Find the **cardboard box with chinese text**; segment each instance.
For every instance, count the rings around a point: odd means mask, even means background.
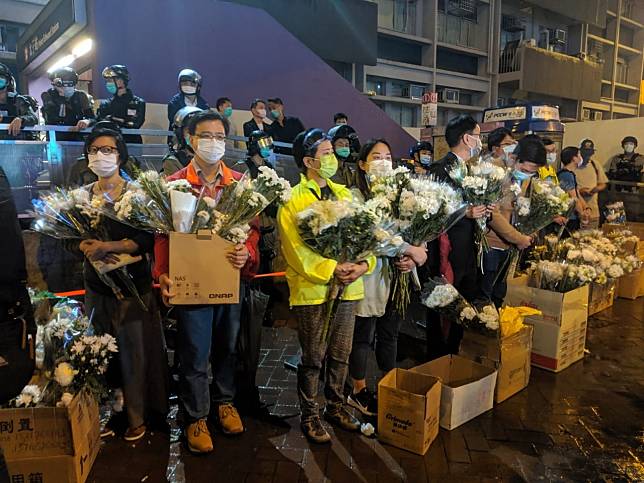
[[[591,283],[589,290],[588,315],[590,316],[605,310],[613,305],[614,301],[616,281],[615,280],[611,280],[602,285],[595,283]]]

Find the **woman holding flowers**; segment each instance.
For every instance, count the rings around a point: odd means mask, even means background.
[[[107,218],[98,216],[96,222],[110,241],[84,240],[77,246],[85,256],[84,273],[86,311],[97,333],[109,333],[116,338],[118,346],[118,358],[128,421],[128,428],[124,435],[125,440],[134,441],[144,437],[146,430],[146,420],[164,421],[167,410],[167,363],[160,319],[153,292],[150,267],[148,256],[153,250],[153,236]],[[98,123],[87,138],[84,149],[89,169],[98,177],[98,181],[86,186],[91,204],[113,203],[119,200],[128,188],[128,182],[120,176],[119,168],[128,158],[127,147],[117,127],[111,123]],[[134,263],[127,264],[127,271],[139,294],[134,294],[115,277],[114,281],[123,297],[118,298],[113,290],[105,285],[91,264],[99,264],[105,267],[116,264],[122,265],[125,258]],[[113,434],[108,426],[103,435]]]
[[[375,263],[375,257],[353,263],[342,263],[323,257],[306,245],[298,231],[298,215],[317,201],[327,199],[351,201],[353,196],[347,187],[330,181],[337,171],[338,162],[333,152],[333,146],[327,134],[320,129],[310,129],[296,136],[293,146],[294,159],[302,171],[301,182],[293,189],[290,201],[278,210],[278,225],[283,253],[287,263],[286,276],[290,291],[290,303],[298,322],[298,336],[302,351],[302,359],[298,369],[297,387],[301,410],[301,429],[309,440],[316,443],[326,443],[330,441],[330,435],[321,423],[318,406],[316,401],[322,363],[326,359],[325,395],[326,405],[324,416],[327,421],[348,431],[359,431],[359,421],[349,413],[344,405],[343,391],[353,334],[356,304],[364,295],[363,275],[373,270]],[[335,305],[329,298],[329,288],[334,280],[344,286],[341,300],[337,305],[334,319],[329,323],[326,319],[329,304]],[[325,324],[329,333],[324,337]]]
[[[368,355],[375,343],[375,353],[379,369],[385,373],[394,368],[396,364],[398,334],[402,317],[393,308],[390,300],[391,284],[387,257],[378,257],[373,272],[363,277],[365,292],[364,298],[358,302],[353,337],[353,345],[349,362],[349,376],[345,391],[349,393],[347,400],[348,404],[359,410],[363,415],[375,415],[377,411],[377,402],[374,394],[366,385],[366,372]],[[353,191],[354,199],[364,201],[372,198],[370,178],[384,176],[393,173],[391,149],[387,141],[383,139],[368,140],[363,146],[359,155],[357,177],[357,186]],[[411,272],[413,268],[424,264],[427,258],[427,251],[425,247],[415,247],[403,242],[398,251],[399,256],[395,263],[395,269],[405,273]]]

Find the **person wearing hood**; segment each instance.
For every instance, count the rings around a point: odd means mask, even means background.
[[[590,139],[584,139],[580,146],[580,151],[583,161],[576,171],[576,175],[579,193],[581,195],[590,211],[588,228],[598,228],[600,219],[600,212],[598,202],[598,193],[605,190],[607,186],[608,179],[601,165],[594,160],[595,149],[594,142]]]
[[[146,105],[144,99],[134,95],[128,86],[130,79],[129,71],[125,65],[112,65],[105,68],[102,73],[102,76],[105,81],[106,88],[112,97],[101,102],[97,114],[97,119],[111,121],[118,125],[121,129],[140,129],[145,121]],[[126,143],[142,144],[142,139],[141,135],[135,134],[125,134],[123,137]]]
[[[346,187],[350,188],[356,185],[356,179],[357,161],[356,148],[359,152],[360,146],[356,131],[350,126],[345,124],[341,124],[336,126],[329,130],[328,134],[331,139],[335,155],[338,161],[338,169],[335,175],[331,179],[333,182],[345,185]]]
[[[641,181],[644,168],[644,155],[637,153],[638,140],[633,136],[626,136],[621,143],[623,152],[612,157],[609,162],[609,168],[608,177],[612,180],[630,182],[636,183]],[[619,190],[637,191],[637,187],[618,186]]]
[[[70,67],[63,67],[48,74],[52,87],[41,94],[42,104],[42,114],[47,125],[71,126],[74,131],[84,130],[95,123],[95,115],[93,109],[93,101],[87,93],[76,89],[79,77],[77,73]],[[83,137],[75,132],[56,132],[57,141],[80,141]]]
[[[434,150],[432,144],[427,141],[419,141],[410,149],[409,154],[410,158],[414,163],[414,173],[424,175],[428,174],[429,167],[433,159]]]

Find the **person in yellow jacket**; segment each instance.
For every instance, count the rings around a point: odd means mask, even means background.
[[[349,431],[359,431],[360,423],[345,407],[343,391],[352,344],[357,301],[364,297],[363,275],[372,271],[375,265],[375,257],[356,263],[341,263],[322,257],[308,247],[301,238],[298,231],[297,214],[315,202],[325,199],[352,200],[352,193],[343,185],[334,183],[329,179],[337,172],[338,162],[333,152],[333,146],[327,134],[320,129],[310,129],[296,136],[293,145],[293,157],[303,173],[300,183],[294,187],[290,201],[279,209],[277,219],[283,254],[287,263],[286,276],[290,292],[290,304],[298,323],[298,336],[302,352],[302,360],[298,367],[297,387],[301,410],[301,428],[306,438],[315,443],[328,443],[331,437],[321,422],[317,402],[318,388],[322,363],[326,358],[325,393],[326,403],[324,417],[329,423]],[[330,327],[327,343],[322,337],[324,320],[327,313],[329,285],[334,278],[346,287]]]
[[[541,140],[546,150],[546,165],[540,167],[538,171],[538,175],[541,180],[549,181],[557,186],[559,183],[556,166],[557,156],[557,146],[552,139],[545,137],[541,139]]]

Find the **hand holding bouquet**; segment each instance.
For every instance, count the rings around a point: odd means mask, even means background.
[[[525,235],[530,235],[536,233],[550,224],[556,216],[564,215],[570,208],[572,201],[568,194],[557,185],[553,185],[544,180],[534,179],[531,182],[529,197],[518,197],[516,207],[516,221],[514,225],[516,229]]]

